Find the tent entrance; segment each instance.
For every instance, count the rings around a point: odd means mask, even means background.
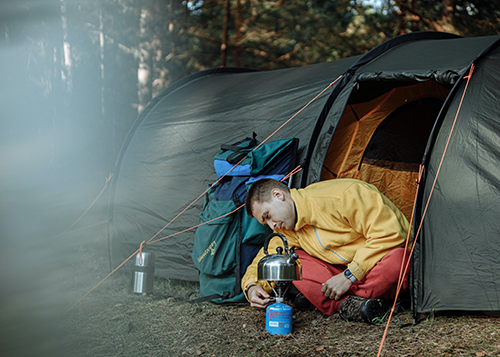
[[[338,124],[329,147],[322,171],[321,180],[337,178],[356,178],[373,184],[395,204],[409,220],[415,195],[419,167],[430,133],[449,90],[433,81],[427,81],[405,86],[397,86],[372,100],[354,102],[351,97]]]

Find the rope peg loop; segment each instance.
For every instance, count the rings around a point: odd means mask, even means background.
[[[139,265],[142,266],[143,264],[142,251],[143,247],[147,244],[146,243],[145,241],[142,241],[139,248]]]

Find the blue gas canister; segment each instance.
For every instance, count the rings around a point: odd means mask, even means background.
[[[274,334],[285,335],[291,333],[292,325],[292,307],[283,303],[283,298],[276,298],[276,303],[268,306],[266,309],[266,330],[271,334],[276,335]]]

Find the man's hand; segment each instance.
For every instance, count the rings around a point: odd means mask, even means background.
[[[348,279],[341,273],[332,277],[323,284],[321,291],[325,296],[325,297],[336,300],[340,300],[343,295],[348,291],[353,283]]]
[[[247,295],[250,302],[251,307],[252,307],[259,310],[266,309],[267,305],[272,301],[269,294],[260,286],[258,285],[254,285],[249,288],[247,292]]]

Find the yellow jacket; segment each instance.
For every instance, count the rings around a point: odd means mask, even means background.
[[[363,279],[368,273],[387,253],[396,248],[404,246],[409,226],[408,221],[395,205],[377,190],[373,185],[354,179],[337,179],[315,183],[303,189],[291,189],[291,197],[295,204],[297,216],[296,224],[293,230],[274,230],[285,235],[290,247],[294,246],[303,250],[309,254],[328,263],[346,265],[358,280]],[[242,280],[242,287],[244,291],[252,284],[259,284],[270,293],[271,289],[267,282],[257,280],[257,264],[264,255],[263,249],[261,249],[247,270]],[[269,243],[268,254],[276,254],[276,246],[282,246],[281,239],[274,237]]]

